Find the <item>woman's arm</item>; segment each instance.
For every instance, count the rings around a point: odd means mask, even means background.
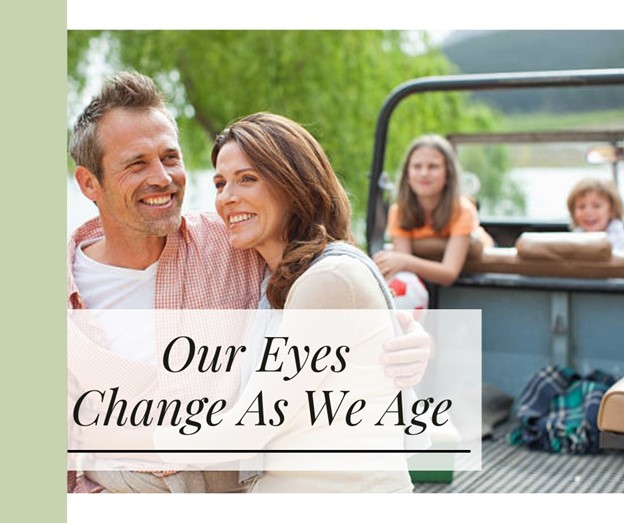
[[[468,252],[470,241],[470,236],[451,236],[448,241],[441,262],[421,258],[411,254],[411,239],[397,237],[393,239],[394,251],[381,251],[374,256],[374,260],[377,264],[385,278],[389,278],[397,272],[402,271],[414,272],[419,276],[426,280],[443,285],[451,285],[457,278],[465,262]]]

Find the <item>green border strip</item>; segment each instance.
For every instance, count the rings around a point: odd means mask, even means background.
[[[8,333],[8,341],[2,344],[3,363],[3,454],[9,463],[4,469],[3,512],[23,521],[66,521],[65,427],[66,393],[65,305],[66,183],[66,3],[58,0],[39,3],[12,3],[2,33],[2,72],[3,128],[10,138],[4,157],[10,160],[3,170],[4,183],[2,271],[3,277],[3,333]]]

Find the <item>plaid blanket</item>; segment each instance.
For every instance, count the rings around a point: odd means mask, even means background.
[[[544,450],[555,453],[584,454],[599,452],[599,431],[597,425],[597,416],[601,398],[611,385],[615,383],[615,378],[597,369],[584,377],[567,367],[549,366],[539,371],[529,382],[519,398],[517,415],[520,425],[509,435],[511,445],[526,445],[529,449]]]

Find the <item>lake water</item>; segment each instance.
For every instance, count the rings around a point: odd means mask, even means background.
[[[527,216],[540,220],[568,220],[568,214],[566,203],[567,195],[574,184],[582,178],[590,176],[609,179],[613,176],[610,167],[605,165],[598,165],[581,168],[559,167],[537,168],[519,168],[511,171],[510,176],[522,187],[526,194]],[[194,172],[188,178],[184,206],[184,211],[197,210],[214,210],[215,193],[211,171]],[[85,198],[80,191],[73,176],[67,178],[67,235],[86,220],[97,215],[97,209],[94,204]],[[620,186],[620,192],[624,195],[624,187]]]
[[[510,173],[510,178],[516,182],[523,189],[526,196],[526,215],[531,218],[542,220],[561,219],[567,220],[569,216],[567,205],[567,197],[570,191],[577,182],[586,177],[602,178],[607,180],[612,179],[612,172],[610,166],[604,165],[598,165],[579,168],[565,167],[537,167],[513,169]],[[623,193],[624,188],[620,187],[620,192]]]

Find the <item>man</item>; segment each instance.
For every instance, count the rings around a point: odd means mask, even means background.
[[[151,79],[137,73],[123,72],[110,79],[78,118],[70,141],[70,153],[76,164],[75,178],[83,194],[98,206],[99,217],[86,223],[75,231],[70,240],[68,256],[68,308],[75,309],[252,309],[257,307],[265,265],[255,252],[231,249],[224,225],[216,215],[203,214],[180,216],[186,178],[176,122]],[[230,471],[156,473],[87,471],[79,484],[97,490],[102,484],[108,491],[151,492],[221,492],[246,490],[239,482],[238,472]],[[427,335],[419,332],[391,341],[395,348],[417,347],[385,353],[387,371],[407,381],[396,383],[400,388],[417,382],[424,371],[429,353]],[[120,357],[111,350],[95,350],[88,356],[92,373],[114,372]],[[137,346],[120,354],[137,365],[131,379],[140,380],[155,364],[155,355],[144,353]],[[223,397],[235,397],[239,386],[238,378],[224,384]],[[70,349],[69,368],[70,388],[78,386],[72,367]],[[116,326],[112,324],[106,338],[114,339]],[[71,488],[76,486],[75,476],[71,475]]]

